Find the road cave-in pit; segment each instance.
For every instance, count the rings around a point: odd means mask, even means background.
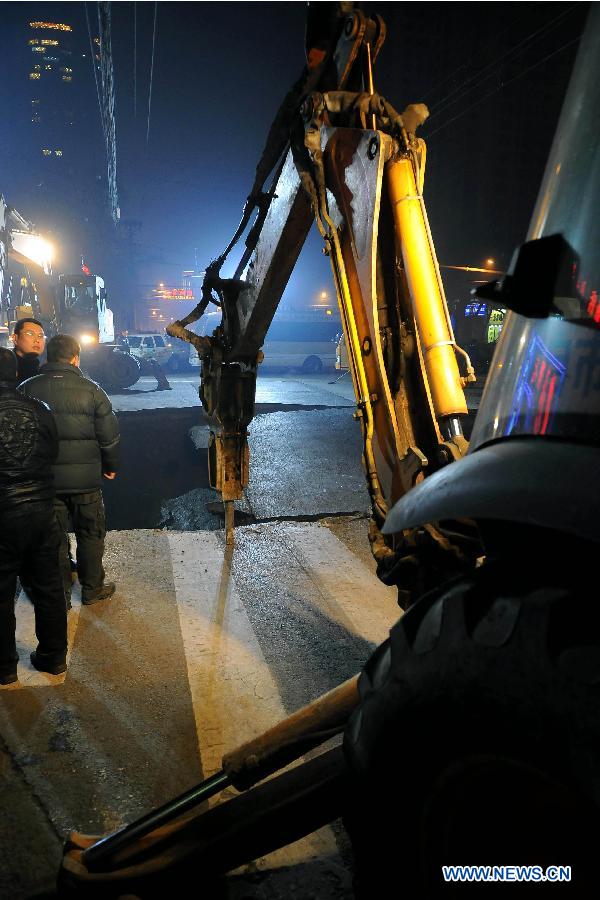
[[[250,482],[243,499],[236,503],[236,524],[283,519],[304,521],[339,515],[368,514],[369,500],[361,464],[361,440],[358,426],[349,407],[303,406],[260,404],[249,427],[250,463]],[[208,478],[208,423],[201,407],[193,407],[119,412],[118,416],[121,434],[121,467],[115,482],[105,482],[103,487],[108,530],[153,528],[187,531],[219,530],[224,526],[218,494],[210,488]]]

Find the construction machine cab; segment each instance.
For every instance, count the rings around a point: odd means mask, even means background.
[[[115,338],[112,311],[107,307],[104,281],[100,276],[77,273],[59,276],[59,316],[62,330],[74,336],[80,343],[87,344],[98,343],[102,344],[113,343]]]

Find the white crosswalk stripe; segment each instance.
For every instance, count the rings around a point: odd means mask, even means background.
[[[203,770],[206,777],[220,770],[223,754],[287,717],[277,685],[270,671],[231,573],[231,553],[215,533],[169,533],[175,588]],[[377,643],[385,638],[390,626],[398,616],[395,592],[379,583],[373,574],[325,527],[315,524],[279,525],[252,526],[254,531],[277,532],[278,539],[287,545],[291,553],[309,573],[314,587],[310,600],[332,619],[365,639]],[[323,829],[261,861],[262,868],[287,865],[317,857],[336,857],[337,849],[331,828]],[[364,606],[357,602],[357,596],[365,600]]]

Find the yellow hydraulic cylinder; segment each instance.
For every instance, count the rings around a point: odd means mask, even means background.
[[[412,301],[417,331],[421,345],[434,411],[437,418],[467,414],[467,407],[454,348],[454,341],[423,201],[418,188],[412,159],[407,156],[391,160],[386,167],[389,195],[392,204],[397,244],[401,254]]]

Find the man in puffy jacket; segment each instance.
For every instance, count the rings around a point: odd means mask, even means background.
[[[59,454],[53,469],[56,489],[55,510],[64,535],[61,556],[65,594],[70,597],[71,573],[67,530],[70,517],[77,540],[77,571],[82,590],[82,603],[89,605],[108,598],[115,592],[115,583],[104,583],[103,557],[105,532],[105,518],[101,487],[102,476],[114,480],[118,466],[119,428],[109,398],[96,383],[84,377],[79,368],[80,346],[72,336],[56,335],[47,344],[47,363],[40,369],[40,374],[24,382],[19,388],[27,395],[45,401],[54,415],[59,437]]]
[[[58,675],[66,670],[67,632],[67,616],[59,558],[61,536],[53,506],[54,489],[52,467],[58,452],[58,437],[54,419],[45,404],[17,392],[17,367],[14,354],[3,347],[0,351],[0,684],[7,685],[17,681],[17,657],[15,637],[15,592],[17,575],[26,578],[30,595],[35,607],[35,618],[38,647],[31,655],[31,661],[38,670]]]

